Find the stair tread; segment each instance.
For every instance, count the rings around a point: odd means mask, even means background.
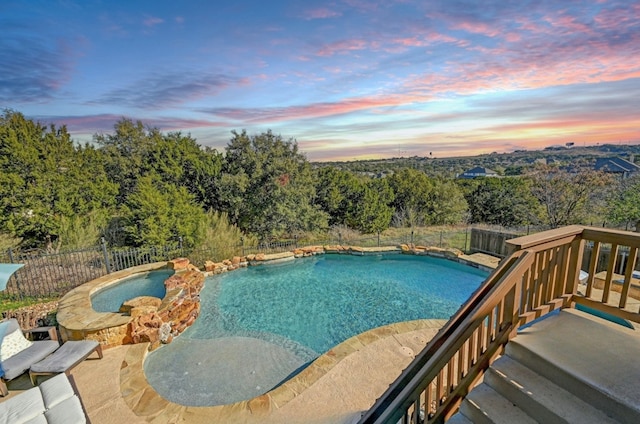
[[[458,412],[457,413],[450,417],[446,422],[448,424],[473,424],[470,420],[465,417],[462,413]]]
[[[529,351],[571,374],[584,383],[596,388],[611,398],[617,399],[640,413],[640,385],[635,377],[640,375],[640,362],[634,359],[640,357],[640,331],[627,328],[622,326],[574,309],[568,309],[541,321],[521,331],[507,346],[507,354],[509,354],[510,344],[522,346]]]
[[[474,388],[465,399],[462,404],[460,410],[467,419],[473,422],[480,421],[491,422],[497,424],[536,424],[537,422],[523,411],[483,382]],[[477,421],[475,413],[482,414]]]
[[[607,415],[602,411],[592,406],[556,384],[552,381],[542,376],[509,356],[503,356],[493,363],[485,377],[485,382],[499,392],[512,401],[517,402],[520,407],[540,421],[540,417],[545,419],[541,421],[552,421],[542,415],[547,411],[567,422],[594,423],[616,423],[617,421]],[[504,393],[498,387],[506,387],[508,392]],[[516,401],[523,398],[527,405]],[[517,396],[519,392],[525,396]]]

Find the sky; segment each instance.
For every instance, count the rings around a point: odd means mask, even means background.
[[[312,161],[370,159],[417,156],[444,157],[539,149],[552,145],[636,144],[640,144],[640,0],[499,0],[495,1],[447,0],[390,0],[282,1],[278,0],[190,1],[1,0],[0,5],[0,108],[13,110],[42,123],[65,124],[75,141],[90,142],[95,134],[110,134],[117,121],[124,117],[167,132],[179,131],[195,138],[199,144],[224,151],[233,130],[256,134],[270,130],[286,139],[296,139],[299,149]]]

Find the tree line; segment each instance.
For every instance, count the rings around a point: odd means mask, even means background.
[[[382,179],[330,165],[309,162],[293,139],[286,140],[270,131],[254,135],[234,131],[223,152],[199,145],[195,139],[180,132],[165,133],[128,119],[117,121],[111,134],[94,134],[93,142],[79,145],[72,140],[65,126],[45,125],[26,118],[19,112],[6,109],[0,117],[0,247],[81,247],[93,245],[103,236],[113,246],[137,246],[167,244],[181,239],[186,248],[198,248],[216,242],[244,237],[262,241],[311,234],[320,235],[333,227],[347,227],[366,233],[381,232],[388,228],[471,223],[483,223],[510,226],[541,224],[553,227],[591,220],[638,226],[640,218],[640,184],[638,178],[620,181],[590,170],[571,172],[557,166],[537,166],[518,177],[463,180],[442,176],[430,176],[419,170],[403,168]]]

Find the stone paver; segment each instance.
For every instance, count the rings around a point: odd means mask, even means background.
[[[185,422],[218,422],[232,423],[236,422],[263,423],[349,422],[359,412],[369,408],[435,334],[446,320],[419,320],[381,327],[353,337],[318,358],[307,368],[287,382],[270,392],[257,398],[228,405],[209,407],[181,407],[163,399],[147,384],[143,370],[143,360],[146,353],[146,345],[132,345],[124,356],[120,377],[121,393],[124,401],[137,416],[149,422],[156,422],[161,416],[170,414],[176,421]]]

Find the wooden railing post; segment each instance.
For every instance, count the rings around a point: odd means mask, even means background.
[[[585,240],[581,238],[578,238],[571,243],[571,250],[568,267],[567,280],[565,286],[564,294],[570,294],[572,295],[577,293],[580,272],[582,265],[585,246]]]

